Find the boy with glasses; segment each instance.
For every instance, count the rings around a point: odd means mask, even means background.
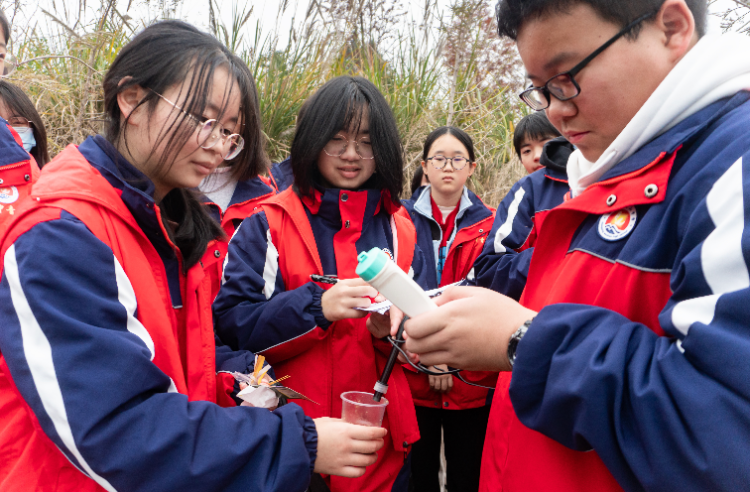
[[[6,120],[0,117],[0,234],[4,223],[14,215],[20,201],[29,194],[32,183],[36,181],[40,171],[35,161],[22,147],[22,139]],[[10,29],[8,20],[0,9],[0,63],[0,77],[4,77],[15,69],[15,61],[6,50],[10,37]]]
[[[437,300],[441,308],[406,322],[406,348],[427,365],[445,363],[458,368],[508,371],[498,384],[484,448],[481,490],[528,491],[627,491],[747,490],[750,479],[750,388],[748,375],[750,300],[750,236],[746,228],[750,210],[750,40],[739,35],[705,36],[706,0],[625,1],[502,0],[496,8],[500,34],[515,39],[532,85],[522,98],[533,107],[545,110],[551,122],[577,149],[567,161],[571,198],[547,214],[541,224],[524,292],[519,303],[497,293],[468,287],[451,289]]]

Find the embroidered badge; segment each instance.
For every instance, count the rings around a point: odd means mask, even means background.
[[[391,252],[388,248],[383,248],[383,250],[389,257],[393,262],[394,259],[393,254]]]
[[[19,194],[18,190],[14,185],[9,187],[0,187],[0,203],[6,204],[10,204],[16,202],[19,198]]]
[[[635,207],[629,207],[619,211],[601,216],[598,225],[598,233],[604,240],[611,241],[617,241],[625,237],[632,231],[635,226],[637,218],[637,213]]]

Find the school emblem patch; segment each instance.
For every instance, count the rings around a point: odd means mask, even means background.
[[[19,194],[18,190],[14,185],[9,187],[0,187],[0,203],[6,204],[10,204],[16,202],[19,198]]]
[[[605,241],[617,241],[627,236],[634,229],[637,219],[636,207],[628,207],[619,211],[601,216],[598,223],[598,233]]]

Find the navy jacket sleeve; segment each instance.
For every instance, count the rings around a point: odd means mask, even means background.
[[[688,490],[748,490],[750,471],[746,457],[750,455],[750,379],[748,373],[750,354],[750,272],[750,154],[730,167],[680,223],[685,225],[671,277],[672,296],[658,318],[663,329],[672,337],[659,337],[645,326],[606,309],[582,305],[560,304],[544,307],[519,345],[510,391],[511,400],[521,422],[571,448],[581,450],[595,449],[625,490],[683,491]]]
[[[327,329],[331,324],[323,315],[320,300],[324,290],[312,282],[287,292],[278,265],[278,252],[272,241],[265,213],[259,212],[243,221],[230,242],[225,263],[222,285],[213,306],[216,331],[223,342],[236,349],[247,349],[258,353],[294,339],[316,329]],[[296,344],[301,350],[310,345]]]
[[[532,195],[533,190],[528,176],[518,181],[498,206],[492,229],[481,253],[474,262],[473,272],[468,275],[469,282],[479,286],[491,289],[518,300],[526,285],[533,248],[529,248],[519,253],[517,252],[525,243],[533,227],[534,208]]]
[[[175,391],[173,381],[153,363],[154,346],[151,337],[134,315],[132,285],[110,249],[90,232],[78,219],[64,212],[60,219],[40,223],[18,238],[5,254],[0,290],[0,348],[19,392],[36,416],[44,432],[75,466],[107,490],[192,490],[217,491],[274,490],[306,490],[314,464],[317,439],[314,423],[294,404],[273,412],[248,407],[222,408],[210,402],[192,401]]]

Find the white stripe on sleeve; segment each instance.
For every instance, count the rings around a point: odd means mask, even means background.
[[[226,283],[226,279],[224,274],[229,260],[229,251],[227,251],[222,266],[222,272],[221,285],[224,285]],[[239,231],[244,221],[238,225],[233,234],[231,239],[230,240],[234,238]]]
[[[708,324],[713,320],[717,302],[721,295],[750,287],[750,274],[742,252],[742,235],[744,227],[744,206],[742,168],[742,158],[728,169],[720,179],[716,181],[706,198],[707,209],[716,228],[708,235],[701,248],[701,265],[703,274],[707,283],[711,289],[712,295],[685,300],[674,306],[672,313],[672,323],[682,333],[687,335],[691,325],[696,322]]]
[[[111,492],[117,491],[107,480],[95,473],[81,455],[76,445],[67,415],[61,390],[54,365],[50,343],[37,321],[31,309],[22,287],[15,252],[15,245],[11,245],[4,257],[4,269],[10,288],[12,304],[19,320],[21,331],[24,355],[42,404],[63,444],[74,457],[89,476],[105,489]]]
[[[520,204],[525,194],[525,191],[523,187],[519,187],[519,188],[514,195],[514,198],[508,210],[508,214],[506,220],[502,226],[497,230],[494,241],[494,247],[495,253],[505,253],[507,250],[502,242],[505,238],[511,234],[515,217],[517,215]]]
[[[278,252],[273,243],[270,228],[267,231],[267,244],[266,259],[264,267],[263,276],[265,283],[263,290],[266,299],[270,299],[274,293],[275,287],[275,283],[278,270]]]
[[[128,331],[139,337],[147,347],[151,353],[150,361],[153,361],[155,354],[155,348],[153,340],[149,333],[135,315],[137,308],[137,302],[135,293],[131,283],[124,270],[116,257],[114,259],[117,286],[118,288],[118,301],[125,307],[127,314],[127,327]]]

